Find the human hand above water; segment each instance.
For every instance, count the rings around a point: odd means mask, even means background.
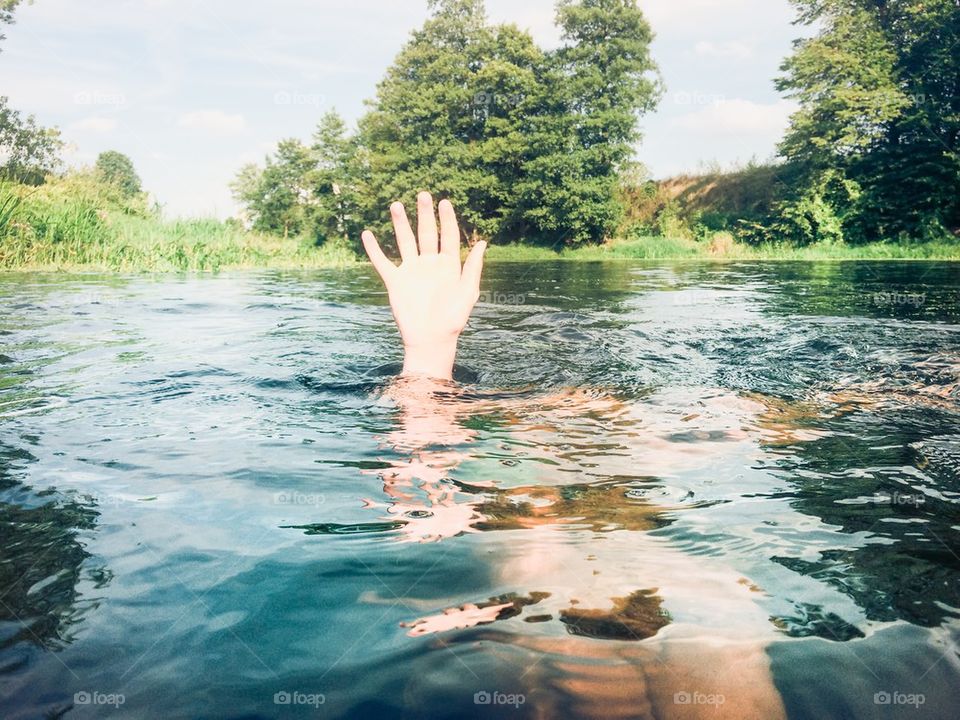
[[[417,198],[418,231],[415,237],[402,203],[394,202],[390,209],[401,261],[399,267],[387,258],[373,234],[368,230],[362,233],[363,245],[374,267],[386,286],[392,311],[404,344],[403,375],[422,375],[451,380],[458,339],[479,296],[479,286],[486,243],[481,241],[474,245],[462,266],[460,260],[460,233],[452,204],[447,199],[439,202],[440,229],[438,233],[432,198],[428,192],[420,192]]]

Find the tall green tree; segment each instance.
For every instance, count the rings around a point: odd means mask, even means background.
[[[391,201],[400,198],[410,201],[418,189],[431,189],[439,196],[448,197],[461,208],[461,220],[467,229],[488,228],[482,204],[473,202],[477,189],[489,183],[476,163],[479,158],[477,145],[482,138],[484,119],[474,104],[481,90],[475,81],[476,74],[484,65],[490,48],[489,35],[482,0],[429,0],[432,15],[403,48],[377,88],[376,98],[359,124],[360,141],[367,150],[370,210],[378,224],[387,226],[385,209]]]
[[[126,155],[117,151],[110,150],[99,153],[95,165],[95,172],[100,180],[118,188],[124,197],[129,198],[136,196],[142,191],[140,179],[134,168],[132,160]]]
[[[312,233],[318,244],[333,240],[357,241],[363,228],[360,201],[362,191],[358,175],[357,161],[358,151],[356,139],[350,135],[346,124],[337,112],[331,111],[323,116],[314,134],[311,150],[314,165],[305,178],[310,192],[309,222]]]
[[[261,169],[254,165],[245,165],[231,185],[235,198],[243,207],[254,229],[286,236],[301,234],[307,229],[309,192],[308,175],[313,167],[313,159],[309,148],[295,138],[280,141],[275,152],[266,158],[265,167]]]
[[[789,191],[788,201],[781,208],[797,239],[812,240],[828,238],[861,241],[902,237],[920,239],[960,228],[960,160],[958,142],[960,119],[960,4],[955,0],[793,0],[801,22],[819,28],[813,37],[796,42],[793,55],[784,63],[777,86],[801,104],[781,147],[781,154],[798,169],[799,180]]]
[[[540,84],[544,91],[539,110],[531,121],[529,157],[519,189],[523,216],[534,235],[552,244],[573,244],[604,239],[618,224],[623,212],[617,193],[619,174],[627,169],[639,138],[638,117],[654,107],[661,91],[649,47],[654,33],[634,0],[560,0],[557,5],[557,21],[565,44],[549,56]]]
[[[481,0],[432,0],[432,15],[403,49],[379,86],[370,111],[360,122],[361,142],[368,152],[371,199],[376,208],[385,208],[392,198],[411,198],[418,189],[431,188],[460,206],[465,230],[489,237],[533,238],[552,243],[573,243],[602,239],[614,228],[622,211],[616,198],[617,174],[633,154],[639,115],[653,106],[657,93],[651,75],[655,68],[649,53],[651,29],[633,0],[560,0],[557,15],[566,44],[556,52],[544,53],[527,33],[511,25],[488,26]]]
[[[482,0],[429,0],[430,16],[412,35],[384,76],[353,138],[340,118],[332,113],[321,119],[310,150],[310,167],[303,176],[304,162],[272,162],[262,172],[246,167],[233,186],[257,228],[276,231],[281,211],[297,219],[283,227],[308,227],[318,240],[344,235],[355,236],[362,225],[389,231],[388,205],[397,198],[410,202],[421,188],[450,199],[458,207],[463,231],[480,236],[563,244],[603,240],[616,226],[621,214],[617,177],[629,166],[638,139],[638,116],[653,107],[659,91],[649,50],[652,32],[634,0],[561,0],[556,9],[565,44],[555,52],[543,52],[528,33],[512,25],[489,25]]]

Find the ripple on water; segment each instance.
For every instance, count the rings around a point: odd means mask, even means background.
[[[399,351],[381,287],[360,267],[315,274],[228,274],[212,278],[126,278],[0,282],[6,311],[0,321],[0,517],[3,527],[0,675],[9,680],[6,700],[34,715],[59,713],[81,689],[125,690],[128,714],[147,715],[159,699],[170,716],[269,716],[280,690],[324,691],[330,715],[474,714],[473,692],[495,688],[527,694],[530,715],[554,716],[616,707],[628,714],[671,677],[693,678],[696,667],[743,667],[755,687],[773,687],[764,665],[734,665],[733,659],[773,657],[773,677],[793,714],[872,716],[873,692],[900,687],[926,693],[928,708],[948,708],[959,675],[948,651],[960,612],[958,547],[960,338],[955,267],[855,263],[741,264],[491,263],[483,280],[491,293],[524,294],[524,304],[481,303],[463,337],[455,381],[416,403],[397,381]],[[927,301],[917,308],[879,304],[876,293],[922,282]]]

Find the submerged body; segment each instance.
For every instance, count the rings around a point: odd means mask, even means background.
[[[475,246],[460,275],[457,222],[449,203],[441,204],[439,237],[429,194],[418,196],[418,238],[398,203],[391,208],[402,260],[399,269],[387,260],[370,233],[364,236],[364,245],[384,283],[406,349],[403,376],[384,393],[399,408],[398,427],[384,438],[395,454],[381,474],[388,499],[386,516],[403,540],[450,542],[463,534],[487,531],[517,533],[514,550],[485,560],[504,593],[492,598],[455,598],[443,611],[402,622],[413,638],[489,625],[480,638],[527,651],[518,685],[533,698],[535,715],[553,716],[560,712],[559,697],[581,717],[693,717],[778,718],[787,713],[774,683],[766,649],[795,619],[774,615],[768,608],[791,603],[805,612],[818,609],[786,598],[768,598],[761,587],[738,568],[670,541],[661,530],[698,507],[729,504],[748,517],[751,498],[775,496],[777,478],[760,472],[748,487],[735,469],[749,467],[769,449],[793,447],[828,435],[806,425],[825,412],[842,413],[863,403],[877,388],[853,383],[806,404],[701,387],[650,392],[628,403],[602,391],[572,390],[544,397],[470,394],[449,385],[458,338],[478,294],[483,245]],[[479,421],[488,440],[498,436],[504,449],[537,448],[521,477],[513,477],[469,451]],[[516,632],[495,623],[519,617],[539,627],[562,622],[568,634]],[[716,468],[705,498],[681,492],[683,473],[709,473]],[[823,618],[823,628],[837,639],[864,634],[835,616]],[[787,509],[771,526],[809,526],[808,519]],[[942,393],[921,393],[920,402],[951,402],[956,384]],[[755,544],[756,537],[730,541]]]
[[[523,678],[526,696],[542,699],[547,717],[560,709],[551,705],[566,695],[582,717],[783,717],[784,711],[772,680],[764,646],[776,637],[776,629],[756,599],[764,592],[735,569],[707,558],[691,556],[651,532],[670,523],[672,514],[716,500],[672,496],[667,484],[683,472],[719,458],[748,463],[764,437],[784,432],[761,425],[766,406],[722,391],[653,397],[642,403],[625,403],[606,393],[577,390],[543,397],[489,399],[426,379],[400,378],[384,394],[399,406],[398,428],[384,439],[399,455],[381,475],[389,500],[384,518],[403,521],[398,540],[453,543],[462,532],[518,532],[513,554],[487,559],[506,593],[498,598],[462,598],[436,614],[410,620],[407,633],[418,638],[517,617],[536,624],[563,623],[567,636],[533,635],[492,626],[480,638],[524,648],[538,658]],[[470,442],[475,434],[463,424],[480,416],[496,418],[504,445],[538,448],[532,477],[502,479],[484,469],[471,470]],[[594,534],[598,541],[583,542],[583,534]]]

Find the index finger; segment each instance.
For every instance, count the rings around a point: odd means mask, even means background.
[[[371,231],[365,230],[361,236],[364,248],[373,266],[386,285],[389,274],[397,268],[386,256],[383,252],[377,240]]]

